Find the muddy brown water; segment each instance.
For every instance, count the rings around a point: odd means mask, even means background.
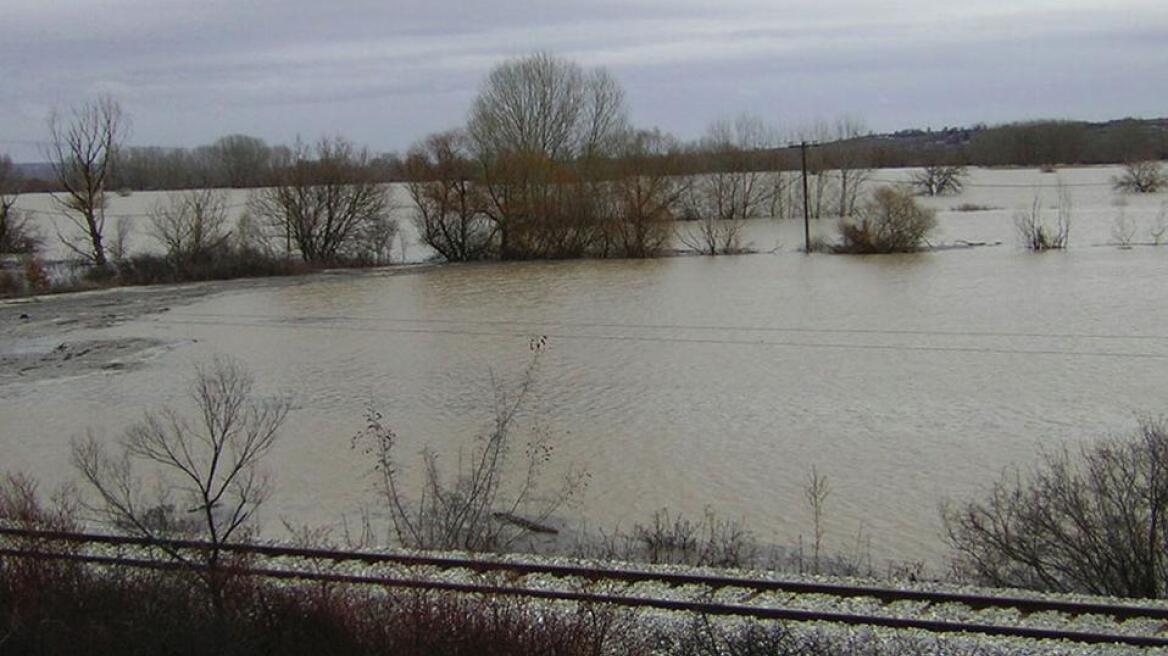
[[[1139,414],[1168,414],[1168,247],[1122,250],[1106,245],[1114,207],[1111,194],[1084,189],[1075,247],[1063,253],[1029,254],[1016,246],[1008,210],[942,213],[943,240],[998,241],[1003,245],[900,256],[859,257],[797,254],[801,228],[796,222],[756,222],[747,238],[766,253],[735,257],[681,257],[656,260],[483,264],[315,277],[279,284],[224,286],[208,296],[108,327],[6,339],[0,351],[37,351],[67,341],[135,339],[164,345],[143,351],[134,366],[0,383],[3,467],[35,474],[50,485],[69,479],[68,442],[88,430],[110,442],[147,408],[179,403],[194,364],[224,353],[246,362],[264,393],[289,393],[297,405],[268,464],[277,488],[262,517],[265,529],[279,536],[281,518],[294,523],[333,524],[374,499],[368,461],[349,446],[367,405],[377,406],[400,436],[400,464],[408,477],[417,472],[417,451],[429,443],[451,467],[491,422],[492,381],[514,381],[527,363],[532,335],[549,339],[518,440],[532,427],[554,438],[553,474],[570,464],[588,469],[590,482],[564,516],[595,528],[630,527],[660,507],[745,520],[761,540],[792,544],[812,529],[802,493],[812,465],[831,480],[826,516],[828,550],[851,549],[859,532],[875,558],[921,559],[937,565],[944,552],[937,504],[981,491],[1007,466],[1029,467],[1041,452],[1132,430]],[[989,196],[1024,201],[1023,192],[988,188],[967,192],[976,201]],[[1147,225],[1156,212],[1154,199],[1129,209]]]

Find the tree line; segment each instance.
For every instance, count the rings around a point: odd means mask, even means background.
[[[875,136],[854,116],[820,123],[794,135],[783,135],[761,118],[744,115],[711,123],[700,140],[687,144],[661,132],[631,125],[622,88],[608,71],[539,53],[497,64],[484,81],[464,125],[423,138],[403,156],[376,155],[340,137],[276,147],[247,135],[230,135],[195,150],[126,147],[128,121],[117,101],[108,97],[50,116],[48,157],[58,204],[74,229],[60,238],[81,259],[105,268],[111,249],[120,261],[124,234],[107,235],[105,209],[110,192],[134,189],[253,188],[240,234],[250,252],[284,253],[310,263],[385,262],[396,231],[386,181],[404,181],[420,238],[445,260],[658,256],[678,242],[693,251],[713,255],[740,251],[742,221],[759,216],[852,217],[865,207],[860,194],[875,166],[911,162],[926,167],[925,194],[959,190],[959,167],[969,164],[1066,164],[1099,159],[1153,159],[1168,153],[1162,124],[1124,120],[1095,129],[1076,122],[1040,122],[988,128]],[[174,260],[190,261],[189,253],[173,253],[176,243],[223,246],[224,240],[204,228],[224,225],[224,202],[196,199],[194,190],[154,209],[152,224]],[[29,247],[32,237],[9,201],[28,187],[5,158],[0,183],[4,212],[0,225],[9,243]],[[805,191],[797,174],[805,158],[810,180]],[[815,144],[807,151],[789,146],[792,141]]]

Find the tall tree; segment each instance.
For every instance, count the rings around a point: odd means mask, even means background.
[[[578,256],[586,250],[598,230],[602,210],[593,189],[598,185],[599,162],[614,151],[628,127],[623,90],[604,68],[587,71],[575,63],[542,53],[504,62],[491,71],[472,108],[468,131],[490,199],[489,211],[498,228],[502,258]]]
[[[116,157],[128,130],[128,120],[118,102],[108,95],[73,108],[65,115],[53,111],[48,120],[50,139],[47,154],[57,182],[64,191],[54,198],[71,222],[81,231],[81,237],[59,235],[68,248],[99,267],[107,264],[106,248],[103,241],[107,185],[110,180]]]

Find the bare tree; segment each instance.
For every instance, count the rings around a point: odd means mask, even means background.
[[[912,174],[912,185],[923,195],[934,196],[960,193],[964,185],[963,178],[967,175],[965,167],[956,165],[930,164]]]
[[[741,115],[731,121],[717,121],[709,127],[701,144],[702,151],[709,160],[713,172],[704,176],[698,186],[706,206],[704,211],[722,220],[743,220],[757,217],[768,204],[773,188],[773,177],[767,151],[776,146],[778,139],[777,132],[757,116]]]
[[[226,247],[231,233],[226,229],[227,217],[227,205],[225,193],[210,189],[203,189],[169,193],[165,202],[159,201],[150,212],[151,233],[166,249],[168,257],[173,261],[181,264],[208,257],[216,250]]]
[[[1159,162],[1150,160],[1125,162],[1123,173],[1112,180],[1115,191],[1134,193],[1154,193],[1168,185],[1168,178]]]
[[[803,140],[819,144],[810,153],[809,166],[816,175],[815,203],[812,207],[812,214],[817,218],[826,213],[844,217],[850,216],[858,209],[863,187],[871,175],[872,159],[871,149],[861,139],[869,132],[863,121],[855,116],[843,115],[830,122],[820,122],[803,134]],[[834,195],[835,203],[827,204],[828,197]]]
[[[603,68],[586,72],[580,65],[542,53],[501,63],[489,75],[472,108],[467,130],[490,199],[487,209],[498,230],[500,255],[504,258],[577,256],[586,252],[598,232],[603,207],[593,192],[600,184],[596,174],[604,158],[611,154],[628,126],[621,87]]]
[[[360,239],[371,224],[389,221],[390,204],[384,186],[374,180],[368,166],[369,154],[343,138],[322,139],[312,148],[300,143],[293,150],[290,161],[275,169],[273,186],[254,192],[249,201],[249,211],[284,234],[289,252],[294,247],[304,261],[324,263],[355,257],[361,253]]]
[[[496,231],[486,211],[487,194],[475,177],[474,167],[469,158],[467,138],[462,132],[447,132],[430,136],[409,151],[404,166],[407,179],[407,189],[415,209],[414,220],[421,240],[448,261],[467,261],[481,259],[492,253]]]
[[[614,178],[609,188],[614,200],[613,219],[607,233],[615,243],[616,251],[623,256],[639,258],[656,256],[667,246],[672,235],[672,227],[690,180],[680,174],[680,163],[676,144],[667,136],[655,131],[631,133],[616,159]]]
[[[822,149],[828,167],[836,171],[839,181],[839,192],[838,215],[842,217],[850,216],[857,208],[863,186],[871,174],[871,155],[868,148],[860,142],[861,137],[868,133],[868,129],[862,120],[854,116],[845,115],[836,119],[832,126],[832,136],[835,143]]]
[[[0,254],[26,254],[35,252],[40,244],[39,238],[29,225],[26,217],[14,206],[22,189],[20,177],[11,159],[6,155],[0,155]]]
[[[1144,419],[1135,437],[1107,439],[1082,447],[1074,457],[1066,450],[1046,454],[1032,472],[1006,472],[982,500],[944,507],[942,514],[954,555],[953,564],[957,574],[988,585],[1025,587],[1052,591],[1149,598],[1165,597],[1168,580],[1168,434],[1163,421]]]
[[[67,217],[82,232],[82,243],[73,237],[59,235],[67,248],[98,266],[106,266],[107,260],[104,239],[106,195],[115,162],[128,128],[128,121],[119,104],[112,97],[106,96],[95,101],[73,108],[67,117],[53,111],[49,119],[50,143],[47,154],[57,182],[65,191],[55,198]]]
[[[755,218],[767,207],[775,187],[766,154],[777,142],[777,134],[759,118],[743,114],[733,121],[719,121],[710,125],[699,147],[705,166],[710,172],[697,176],[691,181],[684,199],[687,217],[697,221],[696,229],[679,228],[678,237],[681,242],[699,252],[712,255],[740,250],[739,238],[744,220]]]
[[[113,456],[92,436],[73,444],[72,457],[75,466],[101,501],[94,509],[111,525],[152,540],[180,534],[200,536],[211,545],[196,561],[189,553],[162,544],[161,548],[178,561],[201,565],[200,574],[219,604],[221,587],[218,570],[222,556],[222,546],[243,533],[271,490],[268,479],[259,466],[274,445],[290,406],[285,399],[257,399],[254,395],[254,381],[241,362],[219,357],[208,366],[199,368],[189,396],[197,411],[193,420],[171,407],[146,414],[143,420],[126,431],[119,455]],[[147,495],[135,471],[135,464],[155,468],[159,476],[159,495]]]
[[[543,338],[532,341],[533,357],[517,386],[513,389],[492,380],[495,397],[493,425],[468,457],[459,456],[457,468],[451,478],[444,475],[436,453],[427,447],[422,454],[423,483],[414,494],[403,488],[402,472],[397,458],[398,436],[384,421],[383,414],[373,409],[367,411],[367,428],[353,438],[354,448],[361,448],[372,458],[378,477],[378,490],[386,505],[397,541],[410,548],[441,548],[477,551],[502,549],[513,544],[531,530],[541,528],[553,513],[569,500],[585,481],[585,474],[569,472],[556,490],[542,489],[543,469],[552,457],[553,447],[546,434],[536,433],[524,447],[519,465],[513,456],[515,424],[534,384],[535,369],[546,342]]]

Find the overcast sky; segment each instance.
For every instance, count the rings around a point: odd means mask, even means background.
[[[461,125],[484,74],[503,59],[543,50],[592,66],[606,66],[625,87],[634,123],[692,139],[712,120],[745,112],[760,115],[786,131],[842,114],[858,115],[875,131],[1050,117],[1086,119],[1168,115],[1168,3],[1163,0],[790,0],[488,0],[0,0],[0,149],[20,161],[36,160],[48,113],[108,92],[132,115],[131,143],[191,147],[230,133],[248,133],[275,143],[340,133],[377,151],[401,150],[426,133]]]

